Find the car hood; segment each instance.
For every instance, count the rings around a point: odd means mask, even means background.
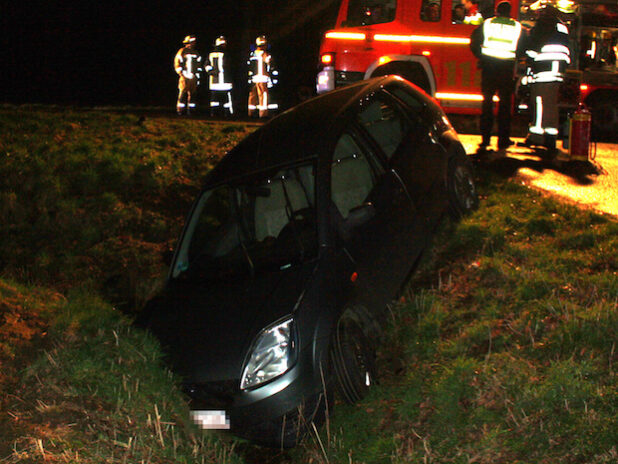
[[[266,273],[249,280],[210,283],[170,282],[162,294],[150,302],[146,309],[149,314],[147,326],[159,339],[170,359],[174,371],[182,376],[184,381],[195,383],[238,380],[251,343],[262,329],[292,312],[308,284],[316,262],[310,262],[282,271]]]

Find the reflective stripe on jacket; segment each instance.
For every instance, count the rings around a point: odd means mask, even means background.
[[[265,50],[257,49],[251,53],[249,57],[249,83],[267,82],[269,81],[270,73],[270,65],[271,57]]]
[[[571,62],[570,57],[568,30],[564,24],[558,22],[555,26],[555,30],[546,38],[545,43],[540,44],[536,43],[525,52],[531,61],[532,73],[532,82],[559,82],[563,81],[563,76],[567,66]]]
[[[226,58],[224,53],[219,51],[209,53],[209,61],[211,68],[209,71],[210,75],[209,82],[209,86],[211,90],[215,90],[228,91],[232,89],[232,82],[226,82],[226,75],[224,65]]]
[[[484,38],[481,50],[482,55],[500,59],[516,59],[517,45],[522,31],[522,27],[520,23],[512,18],[500,17],[493,17],[484,21],[483,26],[483,36]]]
[[[187,48],[186,47],[180,49],[175,56],[174,61],[174,66],[176,73],[188,79],[199,78],[202,71],[202,57],[196,50]]]

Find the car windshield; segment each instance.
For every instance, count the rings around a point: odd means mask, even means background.
[[[284,270],[315,257],[317,252],[317,239],[314,200],[314,164],[305,164],[262,173],[240,181],[222,185],[204,192],[199,199],[188,224],[173,267],[172,278],[207,280],[223,280],[251,275],[261,272]]]

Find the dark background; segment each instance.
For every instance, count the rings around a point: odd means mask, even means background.
[[[98,105],[147,105],[173,107],[177,96],[177,77],[173,70],[173,58],[187,34],[197,35],[200,53],[207,56],[216,37],[222,34],[227,38],[234,65],[235,99],[244,103],[246,63],[249,48],[257,35],[265,34],[269,40],[272,54],[280,71],[280,99],[289,105],[298,100],[300,94],[314,91],[320,37],[325,30],[334,26],[339,0],[197,0],[164,1],[155,0],[133,1],[44,1],[13,0],[3,1],[0,11],[1,68],[0,85],[0,102],[19,103],[43,103],[91,106]],[[206,99],[203,85],[201,99]]]

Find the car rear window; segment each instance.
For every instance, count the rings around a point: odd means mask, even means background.
[[[331,197],[343,219],[347,218],[351,210],[363,204],[366,200],[375,185],[374,173],[368,160],[354,139],[350,134],[346,133],[339,139],[335,149],[331,171]]]
[[[399,112],[395,109],[393,105],[380,98],[376,98],[359,113],[358,120],[364,128],[380,147],[386,157],[390,159],[402,142],[405,133],[407,133],[409,128],[407,123]]]

